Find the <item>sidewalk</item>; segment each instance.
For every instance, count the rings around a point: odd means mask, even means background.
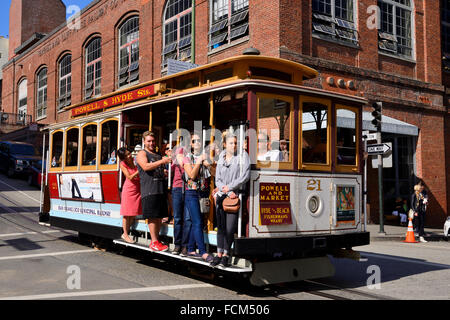
[[[369,224],[365,227],[367,231],[370,232],[370,241],[403,241],[406,237],[407,227],[399,226],[388,225],[384,225],[385,236],[379,234],[380,228],[380,224]],[[445,241],[446,239],[443,233],[443,228],[439,229],[435,228],[425,228],[425,234],[426,232],[425,240],[430,241]],[[415,236],[416,240],[418,241],[419,236]]]

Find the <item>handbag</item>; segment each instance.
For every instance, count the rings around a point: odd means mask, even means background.
[[[410,219],[414,219],[414,210],[412,209],[411,208],[408,212],[408,218]]]
[[[225,212],[230,213],[236,213],[239,211],[240,207],[240,199],[237,197],[233,199],[228,196],[223,200],[223,201],[222,205]]]
[[[205,198],[199,198],[200,212],[203,214],[209,213],[210,211],[210,199],[207,197],[203,197]]]

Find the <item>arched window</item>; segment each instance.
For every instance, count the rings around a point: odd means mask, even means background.
[[[85,49],[85,100],[99,96],[101,93],[101,75],[102,63],[101,58],[102,54],[101,47],[101,38],[95,38],[89,42]]]
[[[210,31],[209,29],[210,41],[208,45],[210,51],[222,45],[230,43],[249,34],[249,22],[248,18],[249,8],[248,10],[249,0],[211,0],[211,6]]]
[[[58,71],[59,73],[59,90],[58,107],[58,111],[65,107],[71,105],[71,57],[73,57],[69,54],[63,57],[59,63]]]
[[[61,131],[57,131],[51,134],[52,139],[51,146],[51,167],[54,168],[60,168],[62,167],[62,163],[63,141],[63,132]]]
[[[101,152],[101,159],[100,165],[113,165],[117,163],[118,138],[118,123],[117,119],[108,119],[101,124],[101,136],[100,140],[101,146],[100,144]]]
[[[36,106],[36,117],[37,119],[41,119],[46,117],[47,101],[47,68],[45,67],[38,72],[36,82],[36,94],[37,92],[36,101],[37,101]]]
[[[26,78],[22,80],[21,81],[18,86],[18,112],[20,119],[27,114],[27,80]]]
[[[118,86],[121,87],[139,80],[139,16],[133,16],[125,21],[119,28],[119,65]]]
[[[76,167],[78,164],[78,158],[79,136],[79,128],[77,127],[72,127],[74,128],[69,128],[66,132],[66,147],[65,166],[68,167]]]
[[[97,124],[86,124],[82,129],[82,162],[81,162],[83,166],[90,166],[96,164],[97,136]]]
[[[163,31],[163,38],[162,67],[166,68],[168,59],[182,60],[183,61],[190,60],[191,56],[192,28],[192,0],[167,0],[164,12]]]

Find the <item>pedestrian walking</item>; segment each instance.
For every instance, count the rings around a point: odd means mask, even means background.
[[[425,216],[426,206],[427,200],[421,192],[420,193],[421,188],[418,184],[414,186],[414,192],[411,197],[411,207],[414,212],[414,219],[416,220],[416,224],[419,236],[420,242],[428,242],[424,238],[425,234],[424,230]]]

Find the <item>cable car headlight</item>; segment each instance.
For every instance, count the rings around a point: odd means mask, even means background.
[[[319,208],[320,202],[320,201],[317,196],[314,196],[310,198],[308,204],[309,209],[312,213],[316,213]]]
[[[323,202],[319,196],[315,194],[311,194],[307,199],[306,204],[306,208],[309,213],[314,216],[316,216],[320,215],[323,210]]]

